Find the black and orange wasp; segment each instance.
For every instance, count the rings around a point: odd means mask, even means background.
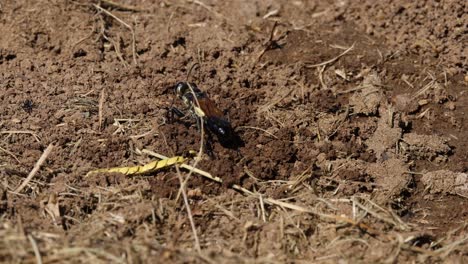
[[[241,141],[239,137],[235,133],[230,123],[223,113],[209,97],[206,93],[199,89],[194,83],[184,82],[179,82],[173,87],[176,94],[183,102],[186,108],[186,112],[197,121],[198,128],[203,122],[203,126],[208,128],[209,132],[215,134],[223,147],[236,148]],[[181,117],[188,115],[176,108],[173,108],[174,113]]]

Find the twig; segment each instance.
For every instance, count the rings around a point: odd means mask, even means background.
[[[443,258],[447,257],[450,253],[452,251],[458,246],[462,245],[468,242],[468,236],[466,236],[460,240],[454,242],[436,250],[435,251],[436,254],[441,254],[442,259]]]
[[[118,10],[126,11],[139,12],[144,11],[144,9],[141,9],[133,6],[121,4],[122,3],[117,3],[113,1],[109,0],[101,0],[101,5],[105,7],[106,6],[117,9]]]
[[[323,79],[323,72],[325,71],[326,65],[321,65],[323,66],[318,67],[317,72],[318,70],[318,75],[320,83],[321,84],[323,89],[325,90],[328,89],[328,88]]]
[[[239,223],[243,222],[238,218],[235,216],[234,216],[233,212],[230,211],[225,208],[221,205],[216,203],[214,203],[214,206],[224,213],[226,215],[234,220]]]
[[[128,68],[128,64],[123,57],[123,56],[120,50],[120,46],[111,38],[105,35],[104,32],[104,28],[103,31],[103,36],[106,40],[110,42],[114,48],[116,54],[119,60],[121,61],[125,68]]]
[[[194,1],[188,1],[191,2],[200,6],[204,8],[215,15],[221,18],[227,19],[222,15],[222,14],[214,10],[212,9],[214,8],[209,7],[209,6],[202,2],[197,0],[192,0]]]
[[[177,173],[180,185],[180,190],[182,194],[183,199],[187,213],[194,237],[195,243],[195,247],[198,252],[201,253],[201,248],[199,240],[197,233],[196,227],[194,222],[193,217],[188,200],[185,188],[185,183],[186,183],[182,177],[182,176],[178,167],[177,165],[176,167]]]
[[[298,85],[299,85],[301,89],[301,94],[302,102],[304,105],[305,101],[304,86],[304,85],[298,82],[297,80],[293,79],[293,83],[294,82]]]
[[[105,88],[103,88],[100,95],[99,102],[99,112],[98,117],[99,115],[99,122],[98,120],[99,126],[99,131],[103,130],[102,129],[103,113],[103,106],[105,99]]]
[[[407,84],[411,89],[414,89],[414,85],[409,82],[406,75],[402,75],[401,78],[401,80]]]
[[[382,220],[382,221],[390,224],[402,230],[406,229],[405,228],[405,226],[399,225],[392,219],[390,219],[379,214],[375,211],[365,206],[358,201],[357,200],[354,196],[352,199],[352,200],[357,206],[366,212],[375,217],[378,219]]]
[[[266,222],[266,218],[265,209],[263,198],[261,194],[257,195],[259,196],[259,200],[262,216],[262,218],[263,222]]]
[[[266,52],[267,51],[270,49],[274,42],[273,40],[274,36],[274,33],[276,28],[279,22],[275,21],[271,30],[269,38],[265,44],[264,43],[264,47],[257,57],[254,62],[254,65],[256,65],[260,60]]]
[[[100,5],[93,4],[94,7],[100,11],[113,18],[126,27],[131,31],[132,37],[132,53],[134,65],[137,65],[136,52],[136,40],[134,31],[132,27],[121,19],[116,16],[107,10],[99,6]]]
[[[199,119],[200,127],[200,146],[199,151],[195,160],[193,167],[197,167],[196,166],[201,159],[202,153],[203,155],[204,136],[204,123],[202,119]],[[194,99],[195,99],[196,107],[201,108],[196,94],[193,88],[189,82],[188,81],[188,76],[187,79],[187,83],[190,90],[192,94]],[[190,172],[186,180],[187,181],[190,176],[191,172]]]
[[[0,134],[9,134],[8,138],[11,134],[29,134],[38,142],[40,142],[40,140],[34,131],[24,130],[9,130],[7,131],[0,131]]]
[[[47,158],[51,152],[54,146],[53,144],[49,144],[49,145],[43,153],[27,177],[23,182],[15,191],[17,193],[18,193],[30,182]]]
[[[136,140],[146,136],[151,135],[155,133],[155,132],[153,129],[149,131],[142,134],[134,135],[128,137],[131,139]],[[156,134],[157,136],[157,133]]]
[[[430,89],[436,84],[436,81],[434,80],[432,80],[422,88],[415,93],[412,97],[411,99],[413,100],[415,99],[419,96],[423,94]]]
[[[304,66],[307,68],[314,68],[324,66],[332,63],[339,59],[341,57],[345,55],[349,52],[354,48],[355,43],[354,42],[351,46],[342,53],[336,57],[326,61],[318,64],[306,65]]]
[[[27,236],[31,244],[36,258],[36,263],[38,264],[42,264],[42,260],[39,249],[38,248],[37,244],[33,237],[30,235]]]
[[[262,18],[265,19],[269,18],[269,17],[277,15],[279,13],[279,9],[274,9],[276,10],[272,10],[263,16]]]
[[[94,256],[98,256],[106,258],[107,262],[114,263],[125,263],[122,259],[112,254],[101,249],[96,248],[82,247],[68,247],[70,248],[66,248],[60,249],[55,252],[54,252],[56,257],[60,260],[55,262],[63,262],[63,258],[59,258],[62,256],[73,255],[77,255],[80,253],[84,253],[87,255]]]
[[[18,163],[21,163],[14,153],[11,152],[6,149],[5,149],[1,147],[0,146],[0,150],[8,154],[14,158]]]
[[[371,200],[367,198],[362,197],[361,199],[363,199],[373,206],[387,214],[391,216],[395,222],[399,223],[402,230],[408,229],[408,227],[401,219],[401,218],[392,211],[389,211],[377,204]]]
[[[237,129],[252,129],[261,131],[275,138],[276,139],[280,139],[277,136],[270,132],[264,129],[258,127],[246,126],[238,126]]]
[[[351,88],[347,90],[341,91],[339,91],[335,94],[339,95],[353,92],[361,90],[367,88],[372,87],[369,85],[363,85],[353,88]]]
[[[92,37],[95,32],[96,28],[95,29],[95,25],[94,25],[92,30],[91,30],[90,34],[89,34],[86,36],[80,39],[75,43],[71,46],[71,51],[74,51],[76,46],[78,45],[89,38]]]
[[[348,118],[350,113],[350,111],[349,104],[347,108],[346,107],[346,112],[345,112],[343,117],[339,120],[338,119],[338,124],[333,132],[330,133],[326,138],[327,140],[334,136],[338,131],[339,129],[344,123]]]

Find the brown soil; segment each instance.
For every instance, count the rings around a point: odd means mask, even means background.
[[[0,12],[0,262],[150,262],[269,263],[322,262],[329,263],[424,262],[468,263],[468,254],[468,50],[468,6],[462,1],[289,1],[285,0],[251,1],[100,1],[2,1]],[[192,119],[172,117],[169,108],[182,106],[171,89],[176,82],[186,80],[190,66],[199,63],[189,77],[223,109],[243,143],[236,148],[224,148],[215,137],[205,139],[212,150],[204,154],[197,167],[223,180],[223,185],[192,174],[185,188],[200,247],[198,251],[178,178],[189,173],[169,168],[142,176],[127,176],[117,173],[86,174],[92,169],[146,164],[155,159],[141,152],[145,148],[168,156],[181,155],[200,148],[200,132]],[[15,193],[50,143],[55,147],[25,189]],[[241,186],[253,193],[234,191],[233,186]]]

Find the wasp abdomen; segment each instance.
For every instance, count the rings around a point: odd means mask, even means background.
[[[219,136],[229,137],[232,133],[232,128],[229,122],[225,120],[217,118],[218,117],[208,117],[205,123],[208,127],[208,129]]]

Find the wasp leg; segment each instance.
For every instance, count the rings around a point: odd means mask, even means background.
[[[204,144],[205,151],[210,158],[215,158],[213,147],[213,137],[211,132],[209,131],[207,131],[207,133],[206,140]]]
[[[175,114],[176,115],[180,118],[183,118],[185,115],[182,111],[175,107],[171,107],[170,110],[171,114]]]
[[[187,116],[186,115],[183,111],[178,109],[179,108],[173,107],[168,108],[167,117],[169,121],[169,123],[173,123],[175,119],[175,115],[176,116],[180,119],[181,119]]]

